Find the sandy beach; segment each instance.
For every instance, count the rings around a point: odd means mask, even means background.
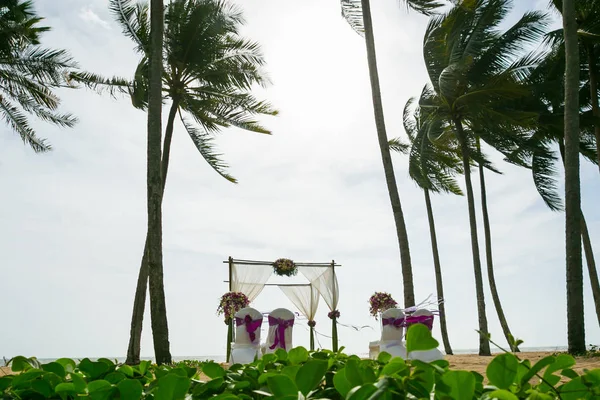
[[[448,360],[452,369],[475,371],[485,376],[485,369],[493,357],[483,357],[472,354],[467,355],[458,355],[446,356],[446,360]],[[595,369],[600,368],[600,357],[576,357],[577,363],[574,369],[579,373],[586,369]],[[546,356],[555,354],[551,352],[527,352],[518,354],[520,359],[529,359],[533,364],[537,361]],[[0,377],[12,373],[9,367],[0,367]]]

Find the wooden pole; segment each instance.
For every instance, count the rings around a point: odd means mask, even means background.
[[[339,351],[338,350],[338,343],[337,322],[337,318],[334,313],[334,315],[332,319],[332,350],[335,352]],[[337,295],[337,293],[335,293],[335,285],[336,280],[335,269],[335,262],[336,261],[332,260],[331,265],[333,278],[332,281],[333,289],[332,293],[334,293]]]
[[[313,321],[309,321],[310,327],[309,325],[310,331],[310,350],[314,352],[314,326],[311,324],[315,322]],[[313,308],[313,304],[312,303],[314,298],[313,291],[314,289],[311,283],[310,287],[311,293],[310,297],[311,299],[311,304],[310,309],[312,313]]]
[[[227,350],[226,361],[228,362],[230,361],[231,353],[231,343],[233,340],[233,319],[232,319],[228,322],[227,343]],[[233,263],[233,259],[231,256],[228,258],[229,268],[229,290],[231,293],[232,289],[232,275]]]

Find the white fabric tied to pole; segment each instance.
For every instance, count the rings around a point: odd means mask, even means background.
[[[311,284],[321,295],[331,311],[336,310],[338,305],[339,296],[338,291],[338,283],[333,268],[329,266],[325,267],[303,267],[301,266],[297,269],[308,279]]]
[[[292,303],[296,306],[303,316],[307,318],[310,321],[314,320],[317,311],[319,300],[319,291],[315,289],[309,284],[301,284],[297,285],[279,285],[279,287]]]
[[[262,291],[266,283],[272,274],[273,272],[273,267],[268,265],[246,265],[232,264],[231,290],[235,292],[241,292],[245,294],[251,303]]]

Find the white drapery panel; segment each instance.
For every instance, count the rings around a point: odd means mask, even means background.
[[[257,265],[232,264],[231,283],[231,290],[235,292],[241,292],[245,294],[251,303],[262,291],[267,281],[272,274],[273,270],[273,266]]]
[[[333,268],[328,266],[327,267],[299,266],[298,269],[309,281],[313,287],[319,292],[330,309],[331,310],[336,310],[338,305],[339,295],[337,279]]]
[[[309,321],[313,321],[317,311],[320,296],[319,291],[313,288],[311,284],[300,284],[298,285],[279,285],[279,287],[290,300]]]

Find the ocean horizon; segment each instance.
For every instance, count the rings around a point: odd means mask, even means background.
[[[226,361],[226,357],[224,353],[223,355],[177,356],[172,356],[174,362],[178,362],[187,360],[202,361],[213,361],[221,363]],[[564,352],[569,349],[565,346],[544,346],[540,347],[520,347],[521,352]],[[124,363],[127,357],[98,357],[84,356],[82,357],[67,357],[76,360],[80,360],[84,358],[88,358],[92,360],[96,360],[99,358],[106,358],[111,360],[115,360],[119,363]],[[478,349],[456,349],[452,352],[456,355],[478,354]],[[40,363],[47,363],[55,361],[60,357],[55,358],[37,358]],[[504,351],[493,346],[491,350],[493,354],[501,353]],[[151,356],[141,356],[141,360],[148,360],[153,362],[155,358]],[[358,353],[358,356],[366,358],[368,357],[368,352]],[[10,358],[5,356],[4,358],[5,364]],[[440,348],[442,352],[444,351]]]

